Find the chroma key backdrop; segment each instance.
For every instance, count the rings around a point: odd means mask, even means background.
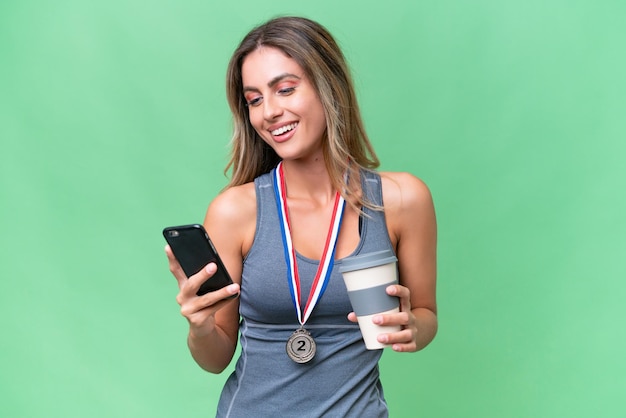
[[[625,417],[626,357],[626,261],[626,75],[626,2],[615,0],[442,1],[286,1],[5,0],[0,3],[0,411],[1,417],[213,417],[221,387],[232,367],[219,376],[205,373],[192,361],[186,346],[187,325],[175,300],[177,286],[166,265],[162,227],[202,221],[208,203],[225,185],[231,122],[225,98],[225,69],[231,53],[249,28],[276,15],[302,15],[320,21],[337,37],[350,63],[367,128],[385,170],[413,172],[431,187],[439,225],[438,267],[439,334],[430,346],[416,354],[385,352],[379,368],[392,417],[569,418]]]

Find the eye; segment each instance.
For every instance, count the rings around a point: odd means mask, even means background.
[[[255,107],[261,104],[262,100],[262,96],[257,96],[250,98],[246,98],[246,105],[250,107]]]
[[[280,89],[279,88],[278,93],[280,95],[289,95],[295,91],[295,87],[285,87]]]

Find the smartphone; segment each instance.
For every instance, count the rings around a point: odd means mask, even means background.
[[[228,285],[234,283],[223,264],[208,235],[203,226],[199,224],[191,224],[163,228],[163,235],[186,275],[189,277],[197,273],[209,263],[214,262],[217,266],[217,271],[213,276],[203,283],[197,292],[198,296],[214,291],[218,290]]]

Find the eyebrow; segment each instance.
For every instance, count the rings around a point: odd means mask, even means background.
[[[283,73],[271,79],[268,83],[268,87],[273,87],[278,83],[283,80],[287,78],[294,78],[300,80],[301,80],[301,77],[297,75],[290,73]],[[254,87],[248,87],[244,86],[243,89],[243,93],[245,93],[249,91],[258,91],[258,89]]]

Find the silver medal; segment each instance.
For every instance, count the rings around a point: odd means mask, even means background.
[[[289,357],[296,363],[307,363],[315,356],[316,350],[316,344],[310,333],[302,327],[293,333],[288,340],[286,346],[286,350]]]

